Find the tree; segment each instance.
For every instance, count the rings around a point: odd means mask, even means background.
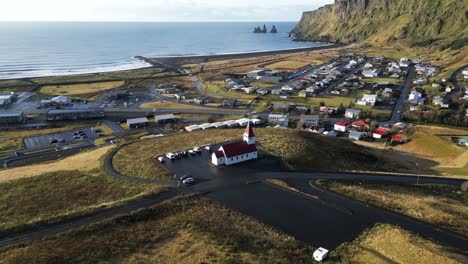
[[[322,101],[319,103],[321,107],[325,106],[325,102],[323,101]]]

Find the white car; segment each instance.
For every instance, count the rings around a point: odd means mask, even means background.
[[[158,157],[157,160],[161,163],[165,162],[165,158],[161,156],[162,157]]]
[[[188,178],[186,178],[186,179],[181,182],[186,185],[192,184],[196,181],[192,178],[190,177]]]
[[[166,157],[171,160],[175,160],[176,159],[176,155],[173,153],[168,153],[167,152]]]
[[[205,150],[207,151],[211,151],[211,146],[205,146]]]
[[[195,147],[194,146],[193,151],[197,153],[201,152],[201,149],[199,147]]]
[[[196,153],[193,149],[189,149],[191,150],[188,150],[188,153],[192,155],[195,155]]]

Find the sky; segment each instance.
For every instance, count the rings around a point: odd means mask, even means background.
[[[303,11],[309,11],[333,2],[332,0],[229,0],[0,0],[0,21],[299,21]]]

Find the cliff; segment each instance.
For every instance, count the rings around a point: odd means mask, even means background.
[[[467,25],[468,13],[466,7],[468,0],[335,0],[334,4],[325,6],[315,11],[304,12],[301,20],[292,32],[298,40],[309,40],[348,43],[362,41],[377,45],[400,40],[412,46],[434,44],[446,48],[460,48],[467,44],[468,38],[468,29]]]

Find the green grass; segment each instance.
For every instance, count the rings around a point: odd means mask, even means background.
[[[225,89],[223,85],[225,83],[221,82],[209,82],[205,83],[204,88],[207,92],[218,95],[232,98],[245,99],[252,99],[256,96],[252,95],[249,95],[242,92],[229,92],[231,91]]]
[[[193,196],[169,201],[154,207],[136,212],[132,214],[83,228],[48,239],[31,242],[10,248],[0,249],[0,262],[11,263],[100,263],[104,262],[119,263],[255,263],[311,263],[313,248],[302,243],[251,218],[226,208],[217,203],[207,199]]]
[[[21,179],[0,184],[0,234],[16,231],[43,223],[49,223],[73,216],[93,211],[99,208],[111,206],[145,195],[162,190],[162,187],[154,186],[133,184],[116,180],[95,169],[93,172],[68,171],[48,173],[35,177]]]

